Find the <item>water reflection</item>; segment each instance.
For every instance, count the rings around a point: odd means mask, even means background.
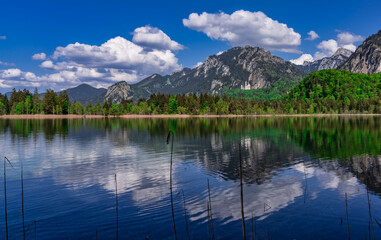
[[[52,231],[72,231],[71,239],[75,236],[89,237],[94,226],[107,226],[102,230],[111,237],[113,233],[113,202],[109,201],[115,190],[114,174],[117,174],[122,232],[126,238],[141,238],[146,235],[148,227],[154,239],[171,238],[171,228],[169,206],[169,148],[165,141],[169,129],[175,132],[174,170],[174,194],[184,189],[193,238],[205,238],[207,233],[202,226],[206,226],[207,217],[206,200],[207,196],[206,179],[211,179],[212,203],[217,235],[222,239],[237,238],[240,232],[240,203],[238,143],[242,145],[244,192],[244,209],[249,223],[252,215],[260,222],[278,229],[272,236],[276,237],[303,238],[322,235],[317,229],[310,229],[307,225],[291,227],[297,222],[309,221],[329,228],[326,232],[339,237],[345,237],[346,232],[341,230],[337,220],[343,216],[343,200],[346,192],[351,203],[357,203],[351,209],[351,216],[357,228],[352,235],[363,237],[367,229],[367,203],[364,197],[367,189],[377,196],[371,201],[375,216],[381,216],[379,195],[381,191],[381,126],[379,117],[334,117],[318,118],[297,117],[290,118],[166,119],[145,119],[135,120],[113,119],[27,120],[0,120],[0,134],[1,154],[17,162],[23,158],[27,180],[40,182],[39,186],[29,185],[30,191],[42,192],[55,190],[57,196],[49,196],[49,202],[34,194],[28,201],[51,209],[52,201],[63,202],[68,205],[52,217],[45,216],[49,211],[38,213],[29,208],[29,215],[51,221],[51,229],[42,230],[41,239],[48,239]],[[14,207],[13,217],[18,219],[17,200],[17,174],[9,173],[10,185],[14,185],[14,191],[10,190],[10,197]],[[184,223],[181,198],[175,195],[175,214],[180,228]],[[73,220],[69,213],[75,208],[80,217],[62,229],[55,226],[59,218],[67,223]],[[16,230],[20,222],[16,219],[13,223],[13,235],[19,236]],[[90,225],[88,214],[103,215],[102,219],[93,216]],[[73,224],[83,226],[78,229]],[[227,225],[230,231],[225,230]]]

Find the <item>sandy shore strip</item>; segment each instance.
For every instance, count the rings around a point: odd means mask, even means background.
[[[177,114],[164,114],[160,115],[121,115],[116,117],[131,119],[138,118],[241,118],[248,117],[246,118],[267,117],[323,117],[344,116],[354,117],[357,116],[381,116],[381,114],[262,114],[240,115],[197,115]]]
[[[42,114],[28,115],[24,114],[26,115],[0,115],[0,119],[80,119],[84,118],[91,119],[100,118],[104,118],[104,116],[102,115],[76,115],[72,114],[64,115]]]
[[[117,115],[116,118],[132,119],[155,118],[162,118],[160,119],[169,118],[180,118],[178,119],[187,118],[241,118],[274,117],[335,117],[333,116],[342,117],[370,116],[381,116],[381,114],[267,114],[245,115],[198,115],[176,114],[161,114],[147,115],[129,114],[127,115]],[[67,115],[62,115],[38,114],[36,115],[0,115],[0,119],[84,119],[82,118],[89,119],[112,118],[115,116],[93,115],[75,115],[71,114]]]

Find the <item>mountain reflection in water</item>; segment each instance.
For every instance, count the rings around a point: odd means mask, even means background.
[[[173,239],[173,234],[169,190],[169,166],[170,146],[166,144],[166,136],[170,130],[175,132],[173,178],[174,206],[178,238],[186,238],[183,200],[180,191],[184,190],[191,239],[208,239],[207,179],[210,180],[214,230],[217,239],[240,239],[242,235],[239,175],[238,143],[241,143],[243,172],[243,197],[247,236],[251,238],[252,216],[257,223],[257,238],[288,239],[338,239],[347,238],[345,198],[347,192],[350,229],[352,239],[370,236],[367,191],[369,191],[375,238],[381,237],[381,228],[374,222],[381,219],[380,196],[381,190],[381,117],[280,117],[272,118],[108,119],[32,120],[0,120],[0,154],[9,158],[15,166],[15,170],[7,169],[7,190],[10,239],[21,238],[22,232],[19,168],[21,159],[24,163],[25,217],[27,224],[38,218],[38,239],[84,239],[95,238],[96,229],[100,239],[115,238],[115,174],[117,174],[119,201],[119,239]],[[0,236],[5,236],[5,226],[0,227]],[[4,211],[0,210],[0,218],[4,220]],[[0,200],[5,201],[2,194]]]

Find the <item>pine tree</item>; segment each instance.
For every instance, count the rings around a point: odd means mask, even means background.
[[[57,104],[57,96],[55,92],[51,89],[47,89],[43,100],[43,106],[45,114],[53,114],[54,110],[54,108]]]

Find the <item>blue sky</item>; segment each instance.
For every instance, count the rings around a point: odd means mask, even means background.
[[[166,74],[183,67],[193,67],[210,55],[226,50],[236,45],[247,45],[260,46],[287,60],[298,59],[301,55],[305,54],[296,64],[330,55],[340,46],[350,49],[361,44],[362,40],[381,29],[380,1],[272,1],[164,1],[37,1],[3,1],[0,17],[0,92],[8,91],[14,87],[32,89],[37,86],[41,91],[47,88],[58,90],[86,83],[99,87],[105,87],[117,81],[124,80],[132,84],[154,73]],[[313,31],[320,37],[313,40],[307,40],[309,31]],[[34,57],[39,60],[32,59],[33,54],[44,53]]]

